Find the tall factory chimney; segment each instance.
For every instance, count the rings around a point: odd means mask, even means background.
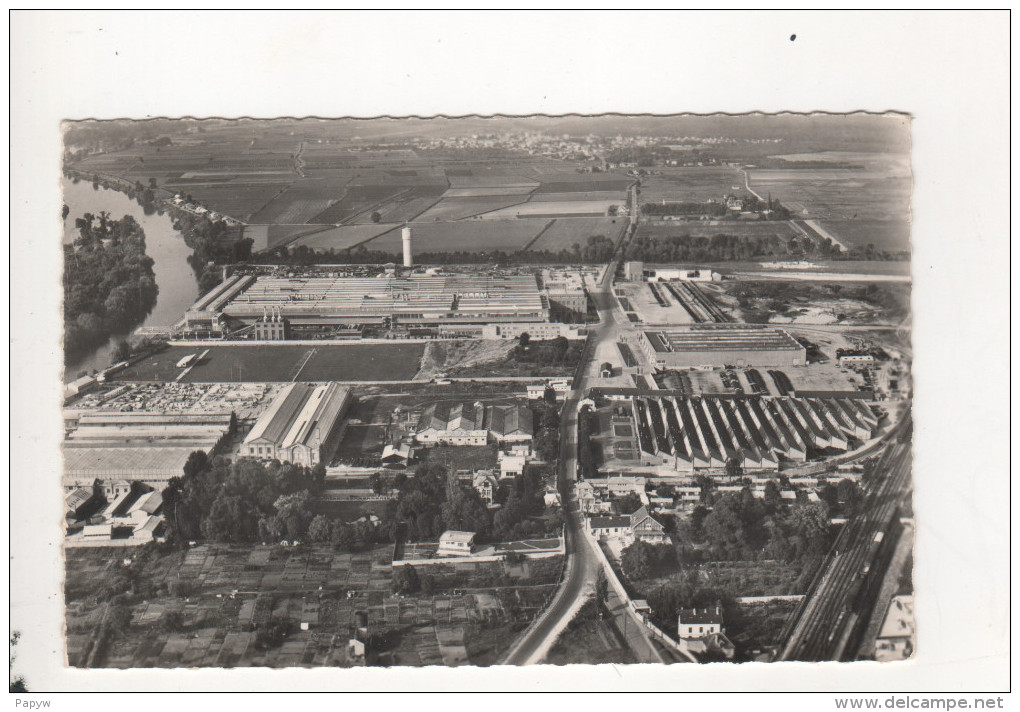
[[[413,265],[412,245],[411,228],[405,225],[401,231],[403,250],[403,266],[410,269]]]

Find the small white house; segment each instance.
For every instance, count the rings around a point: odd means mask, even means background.
[[[449,530],[441,535],[437,552],[437,556],[471,556],[475,536],[475,532],[468,532]]]

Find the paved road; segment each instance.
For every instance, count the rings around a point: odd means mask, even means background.
[[[580,603],[594,588],[600,564],[582,532],[583,523],[574,494],[574,485],[577,475],[577,410],[579,401],[599,373],[599,363],[595,356],[600,346],[607,342],[615,343],[619,333],[618,316],[615,299],[612,295],[612,284],[619,259],[610,263],[592,297],[600,316],[600,324],[590,329],[591,347],[586,349],[586,360],[579,368],[580,375],[571,396],[566,401],[562,410],[558,478],[567,516],[566,536],[567,568],[563,583],[548,608],[517,642],[505,659],[506,664],[521,665],[541,662],[558,635],[577,611]],[[639,662],[663,662],[662,657],[631,609],[618,599],[610,587],[608,607],[614,618],[614,625],[621,631]]]

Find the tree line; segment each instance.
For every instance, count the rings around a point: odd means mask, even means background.
[[[158,292],[153,269],[153,260],[146,255],[145,234],[131,215],[115,221],[104,210],[98,216],[88,213],[74,222],[79,233],[71,245],[64,245],[64,341],[65,361],[73,361],[83,353],[102,343],[113,333],[121,333],[134,327],[147,316],[155,304]]]
[[[797,258],[810,257],[831,259],[840,255],[840,247],[830,240],[815,241],[805,237],[795,236],[787,238],[776,235],[739,236],[719,233],[710,237],[680,233],[661,237],[653,237],[638,235],[629,243],[625,259],[657,263],[684,261],[699,262],[744,261],[762,258]]]
[[[519,264],[594,264],[608,262],[616,249],[613,241],[602,235],[591,235],[584,244],[574,243],[570,248],[557,251],[543,250],[526,250],[507,252],[502,250],[486,251],[475,251],[415,252],[415,260],[423,264],[447,265],[466,264],[491,264],[498,267]],[[370,249],[363,245],[348,249],[334,249],[316,250],[305,245],[281,246],[259,254],[260,263],[294,266],[308,266],[318,264],[402,264],[402,254]]]

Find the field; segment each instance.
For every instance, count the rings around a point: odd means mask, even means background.
[[[485,197],[520,196],[527,196],[531,194],[533,190],[532,186],[529,185],[525,186],[486,187],[466,188],[451,188],[442,195],[443,199],[456,198]],[[522,201],[528,198],[521,198]]]
[[[530,202],[489,212],[482,216],[485,219],[533,218],[578,217],[605,216],[611,206],[622,206],[624,201],[612,200],[577,200],[571,201]]]
[[[69,664],[74,667],[320,667],[353,665],[345,650],[358,611],[365,612],[374,650],[370,665],[493,665],[550,598],[561,564],[558,558],[511,568],[499,563],[454,563],[431,566],[418,574],[430,592],[397,598],[392,595],[391,545],[382,545],[357,553],[339,552],[327,546],[298,547],[201,545],[184,552],[162,555],[122,549],[73,549],[66,555],[67,635]],[[140,594],[122,594],[123,607],[110,607],[107,587],[118,568],[139,578]],[[281,643],[261,645],[258,632],[272,622],[286,627]],[[109,615],[119,616],[116,627],[99,625]],[[136,558],[127,570],[121,562],[125,556]]]
[[[522,203],[528,196],[506,196],[494,195],[492,196],[445,198],[428,210],[417,217],[416,222],[432,222],[458,220],[486,213]]]
[[[898,156],[859,153],[847,154],[833,152],[817,155],[824,159],[846,159],[863,165],[863,169],[827,168],[824,160],[818,162],[818,168],[749,170],[750,186],[761,195],[768,192],[807,219],[817,220],[841,240],[862,247],[871,242],[878,249],[897,251],[908,249],[911,184],[909,160]]]
[[[530,202],[587,201],[591,200],[596,201],[614,201],[621,205],[626,204],[627,198],[626,192],[622,191],[616,191],[601,190],[597,191],[577,192],[556,192],[536,193],[532,195]]]
[[[177,361],[186,355],[198,353],[208,348],[211,352],[184,377],[183,382],[286,382],[293,381],[320,382],[329,381],[408,380],[417,372],[425,344],[357,344],[309,346],[289,345],[284,346],[252,345],[193,347],[173,346],[143,360],[116,374],[116,381],[172,381],[182,371],[176,367]]]
[[[537,241],[527,249],[534,250],[547,250],[555,252],[565,249],[571,250],[574,244],[585,245],[589,237],[601,235],[615,242],[619,239],[621,233],[627,226],[627,218],[562,218],[554,220],[551,226],[543,232]]]
[[[538,235],[547,222],[540,220],[502,220],[498,221],[475,221],[432,223],[414,223],[413,228],[414,251],[418,253],[451,251],[486,252],[499,250],[510,252],[520,249]],[[402,249],[400,233],[395,231],[382,236],[365,244],[368,249],[398,253]]]
[[[657,168],[655,174],[641,178],[640,203],[665,202],[703,202],[711,199],[719,201],[727,194],[740,194],[745,193],[743,173],[737,169],[725,167],[681,167],[677,168]]]
[[[639,224],[635,237],[640,238],[646,237],[657,238],[676,236],[711,237],[717,234],[724,234],[742,237],[762,237],[776,234],[787,239],[800,234],[786,221],[747,221],[734,220],[730,221],[700,221]]]
[[[348,225],[337,227],[305,226],[306,237],[302,237],[294,242],[294,246],[303,245],[316,250],[326,250],[330,249],[339,250],[352,248],[388,232],[400,228],[400,224],[391,223],[387,224]]]

